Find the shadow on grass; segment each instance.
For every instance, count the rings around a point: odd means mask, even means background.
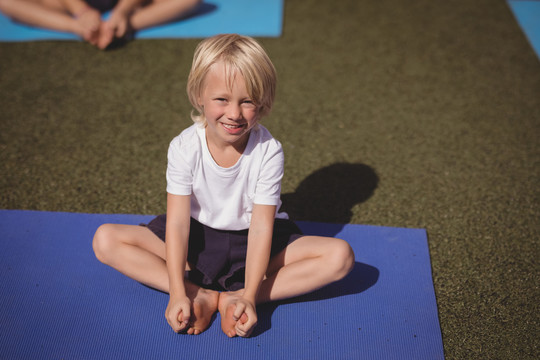
[[[374,170],[365,164],[337,163],[322,168],[314,172],[302,181],[294,193],[283,194],[281,211],[287,212],[292,220],[340,224],[345,224],[350,222],[352,215],[352,207],[369,199],[377,187],[379,179]],[[342,227],[336,227],[334,234],[324,234],[328,236],[334,236]]]

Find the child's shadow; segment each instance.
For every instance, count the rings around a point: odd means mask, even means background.
[[[321,223],[317,230],[317,235],[330,236],[335,236],[351,218],[353,206],[365,201],[371,197],[378,184],[378,178],[374,170],[369,166],[362,164],[336,163],[316,171],[302,181],[295,192],[282,195],[283,204],[281,210],[287,212],[290,218],[299,222],[300,227],[306,226],[305,221]],[[298,302],[307,302],[360,293],[370,288],[379,280],[379,270],[371,265],[357,262],[350,274],[340,281],[331,284],[312,293],[292,299],[261,305],[258,312],[258,324],[252,336],[258,336],[271,328],[271,318],[273,313],[279,305]]]
[[[301,182],[294,193],[283,194],[281,211],[287,212],[290,218],[296,221],[305,221],[346,224],[350,221],[352,214],[351,210],[354,205],[364,202],[371,197],[378,184],[378,177],[372,168],[363,164],[336,163],[315,171]]]

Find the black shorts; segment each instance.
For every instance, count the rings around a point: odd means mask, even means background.
[[[93,8],[103,13],[114,8],[118,2],[118,0],[85,0],[86,3]]]
[[[244,288],[245,274],[245,262],[247,251],[248,230],[231,231],[227,230],[217,230],[204,225],[191,218],[188,252],[188,259],[191,269],[188,273],[188,279],[194,283],[202,287],[220,291],[226,290],[232,291]],[[277,255],[291,243],[302,236],[302,232],[293,221],[284,219],[275,219],[270,257]],[[145,226],[165,242],[166,214],[158,216]]]

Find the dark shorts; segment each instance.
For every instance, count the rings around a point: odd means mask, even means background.
[[[85,0],[86,3],[93,8],[98,10],[101,12],[105,12],[114,8],[118,2],[118,0]]]
[[[247,250],[247,244],[248,230],[233,231],[212,229],[191,218],[188,252],[188,261],[192,269],[188,274],[189,280],[202,287],[220,291],[226,290],[231,291],[243,289],[245,279],[245,262]],[[271,257],[277,255],[291,243],[303,235],[300,230],[292,220],[275,219],[272,242]],[[164,214],[156,217],[146,226],[161,239],[165,242],[166,215]]]

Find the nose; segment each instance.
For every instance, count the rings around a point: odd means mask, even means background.
[[[227,106],[227,111],[226,115],[228,119],[232,120],[236,120],[240,119],[242,115],[240,106],[236,104],[229,104],[228,108]]]

